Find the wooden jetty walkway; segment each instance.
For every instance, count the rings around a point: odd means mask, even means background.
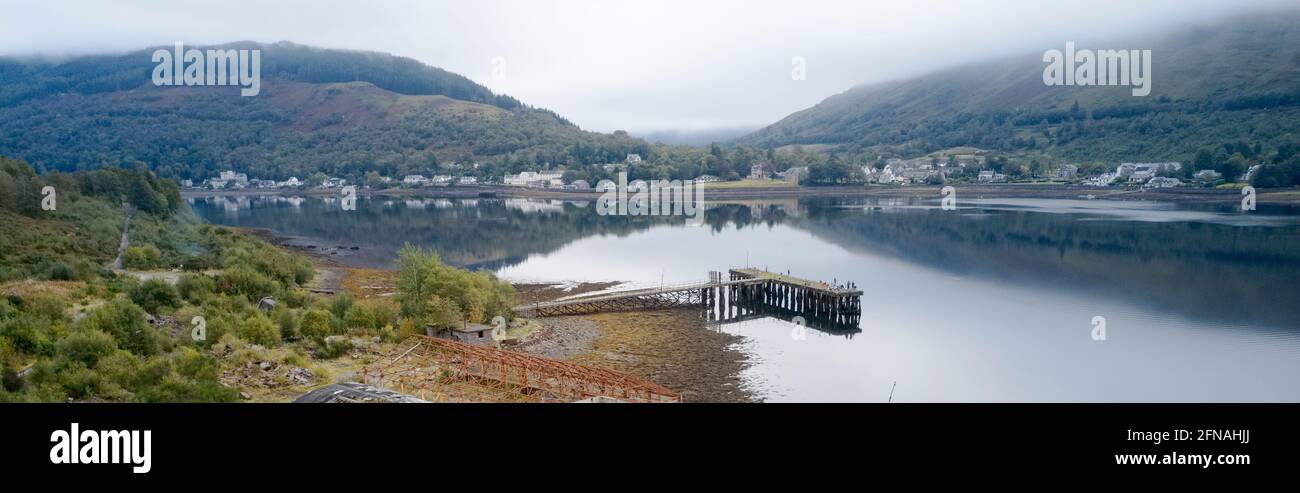
[[[720,314],[756,311],[761,308],[772,308],[806,318],[856,326],[860,320],[862,290],[756,269],[730,269],[728,279],[723,279],[721,272],[711,272],[708,281],[595,293],[546,302],[517,306],[516,312],[526,316],[541,317],[584,314],[613,311],[628,311],[683,306],[699,306]]]

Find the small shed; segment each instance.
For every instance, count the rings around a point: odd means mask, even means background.
[[[492,326],[480,324],[465,324],[460,326],[441,328],[436,328],[431,325],[426,326],[426,334],[432,337],[438,337],[464,343],[487,346],[495,346],[496,344],[492,334],[493,328]]]

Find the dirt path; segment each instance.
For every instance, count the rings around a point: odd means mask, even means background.
[[[123,261],[125,253],[130,245],[129,236],[129,225],[134,212],[134,208],[130,203],[124,204],[125,210],[125,219],[118,253],[114,261],[109,267],[110,270],[119,271],[123,269]]]

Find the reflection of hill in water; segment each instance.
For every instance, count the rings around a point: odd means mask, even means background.
[[[1233,323],[1259,323],[1295,329],[1300,315],[1294,290],[1295,276],[1300,270],[1300,229],[1293,227],[1232,226],[1190,222],[1081,221],[1075,216],[1015,211],[960,212],[931,209],[857,209],[813,207],[806,220],[791,221],[792,225],[851,250],[863,250],[907,260],[948,272],[1028,284],[1064,286],[1086,289],[1176,313]]]
[[[200,215],[212,221],[234,226],[269,229],[286,236],[307,238],[329,245],[340,243],[359,246],[378,257],[359,262],[371,266],[385,265],[406,242],[436,249],[444,260],[452,265],[494,269],[517,264],[531,255],[551,253],[571,242],[588,236],[611,234],[622,236],[660,224],[673,223],[673,219],[653,217],[610,217],[597,215],[591,206],[584,207],[564,202],[534,202],[525,204],[500,200],[392,199],[359,200],[355,211],[345,211],[326,200],[311,199],[293,204],[282,198],[270,197],[236,201],[218,196],[215,200],[197,199],[192,206]],[[292,213],[258,213],[273,208],[293,209]]]
[[[1295,327],[1300,316],[1292,283],[1300,267],[1300,227],[1226,226],[1193,222],[1085,221],[1074,215],[1005,210],[947,212],[928,208],[909,208],[905,198],[889,207],[863,211],[860,201],[776,201],[710,205],[705,216],[708,227],[714,231],[760,225],[788,224],[845,248],[898,258],[947,272],[1019,283],[1085,289],[1186,315],[1223,321]],[[202,216],[223,224],[270,229],[284,235],[310,238],[325,244],[359,245],[374,256],[363,265],[385,266],[406,241],[437,250],[448,263],[480,269],[497,269],[518,264],[530,256],[555,252],[572,242],[595,235],[626,235],[658,225],[682,223],[682,218],[634,216],[609,217],[596,214],[594,206],[548,201],[401,199],[360,200],[356,211],[346,212],[319,199],[296,200],[266,198],[229,202],[197,200],[194,207]],[[293,209],[292,213],[256,213],[261,208]]]

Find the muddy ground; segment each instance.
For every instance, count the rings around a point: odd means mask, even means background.
[[[684,402],[752,402],[758,399],[742,385],[741,374],[747,366],[745,355],[732,347],[742,338],[709,328],[695,309],[677,309],[617,312],[578,316],[541,318],[534,321],[541,327],[528,335],[513,349],[583,364],[633,373],[665,386],[681,394]],[[568,291],[542,285],[517,285],[521,302],[539,302],[608,288],[609,284],[582,284]]]
[[[710,329],[694,309],[677,309],[607,313],[579,316],[539,318],[532,321],[534,327],[511,350],[636,374],[665,386],[681,394],[684,402],[751,402],[758,399],[743,388],[741,374],[747,365],[745,355],[732,347],[742,338]],[[395,292],[396,272],[389,270],[350,268],[313,249],[285,245],[283,239],[266,230],[246,230],[278,245],[312,258],[318,273],[309,287],[318,292],[348,292],[359,299],[390,298]],[[519,303],[523,304],[546,301],[608,289],[620,283],[593,283],[515,284]]]

